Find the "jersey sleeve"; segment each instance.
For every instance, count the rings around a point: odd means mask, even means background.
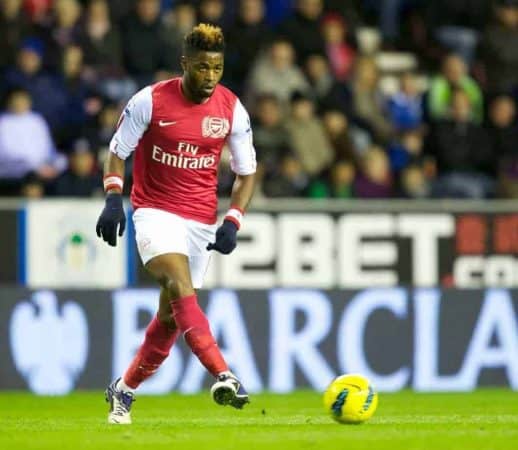
[[[248,175],[256,172],[256,155],[253,143],[253,139],[249,116],[241,102],[237,100],[234,108],[232,128],[227,142],[231,153],[230,163],[232,171],[239,175]]]
[[[135,150],[142,136],[147,129],[151,120],[152,112],[152,96],[151,87],[148,86],[137,93],[129,100],[119,120],[118,126],[109,146],[111,152],[115,154],[120,158],[124,160]]]

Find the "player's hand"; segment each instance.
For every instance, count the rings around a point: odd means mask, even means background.
[[[238,229],[236,225],[232,222],[226,219],[221,226],[217,229],[215,237],[216,238],[214,243],[209,243],[206,250],[215,250],[223,254],[229,254],[236,248],[237,242],[237,233]]]
[[[98,237],[102,237],[105,242],[112,246],[116,246],[117,234],[117,227],[118,229],[118,235],[122,236],[124,232],[126,224],[126,219],[123,206],[122,195],[117,193],[111,193],[107,195],[105,206],[99,218],[96,226],[96,230]]]

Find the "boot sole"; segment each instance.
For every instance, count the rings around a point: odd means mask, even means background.
[[[234,389],[226,384],[221,383],[219,386],[217,385],[213,387],[212,391],[212,395],[214,400],[217,404],[224,405],[230,405],[234,401],[236,397],[236,393]]]

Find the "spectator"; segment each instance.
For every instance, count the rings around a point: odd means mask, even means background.
[[[249,71],[261,49],[267,46],[272,39],[272,33],[264,19],[265,14],[263,0],[241,0],[239,14],[235,24],[230,29],[227,34],[227,47],[225,55],[225,73],[224,78],[227,84],[239,93],[242,91],[242,82],[247,78]]]
[[[58,70],[64,49],[68,46],[78,43],[81,31],[80,22],[82,7],[78,0],[54,0],[52,7],[53,16],[51,22],[40,25],[39,30],[40,34],[45,43],[45,66],[52,70]]]
[[[248,99],[247,103],[252,103],[252,110],[254,101],[260,94],[273,94],[279,99],[283,107],[287,109],[288,104],[291,96],[295,91],[306,91],[309,87],[305,78],[302,72],[295,64],[295,57],[293,46],[287,41],[282,39],[278,39],[273,42],[265,55],[259,58],[252,70],[250,76],[248,83]]]
[[[385,116],[383,108],[383,97],[378,86],[379,73],[375,61],[371,58],[363,57],[357,60],[354,70],[354,76],[352,82],[353,112],[355,116],[366,124],[370,128],[377,140],[384,142],[388,141],[391,137],[394,131],[392,126]]]
[[[403,21],[403,16],[406,15],[415,8],[423,1],[420,0],[364,0],[363,5],[364,8],[375,10],[377,19],[384,43],[391,45],[398,44],[401,38],[401,31],[404,26]]]
[[[351,0],[347,1],[339,0],[325,0],[325,10],[328,12],[335,12],[339,13],[342,17],[347,18],[347,22],[353,32],[358,26],[360,26],[363,21],[361,16],[365,7],[365,0]]]
[[[110,14],[113,21],[118,24],[126,18],[131,12],[134,6],[135,2],[134,0],[130,1],[126,0],[108,0],[110,7]]]
[[[27,175],[33,174],[43,181],[48,182],[54,179],[65,165],[64,157],[57,154],[51,138],[50,131],[43,117],[39,114],[31,111],[31,99],[28,92],[18,88],[9,94],[7,102],[7,111],[0,116],[0,183],[2,187],[1,192],[15,195],[20,193],[20,189],[24,182]]]
[[[68,147],[75,138],[80,135],[87,119],[87,100],[92,95],[91,90],[88,84],[84,79],[82,72],[83,66],[83,53],[80,47],[76,46],[69,46],[64,49],[63,58],[61,65],[61,78],[62,88],[65,94],[66,104],[64,105],[63,112],[58,125],[54,131],[55,138],[59,147]]]
[[[313,94],[317,102],[317,109],[319,113],[328,109],[338,109],[350,115],[352,108],[352,103],[351,92],[348,85],[342,82],[336,81],[331,72],[328,62],[324,56],[316,54],[307,57],[305,66],[306,74],[311,86]]]
[[[349,151],[351,148],[355,151],[352,159],[357,160],[372,144],[372,139],[370,135],[367,131],[348,119],[343,112],[331,109],[325,112],[323,116],[323,121],[329,138],[335,148],[335,155],[343,155],[336,157],[348,159],[351,158]],[[350,143],[345,144],[339,134],[346,135]],[[335,138],[342,142],[335,145]],[[342,151],[337,148],[342,146]]]
[[[327,110],[323,116],[323,124],[328,138],[334,150],[334,155],[333,159],[336,161],[343,160],[357,160],[358,155],[354,143],[354,139],[348,119],[340,110]]]
[[[297,0],[295,4],[295,13],[290,17],[281,23],[279,27],[279,34],[288,40],[294,46],[299,64],[303,64],[305,60],[309,55],[317,53],[322,54],[325,52],[325,45],[321,34],[319,21],[323,10],[323,0]]]
[[[110,18],[107,0],[92,0],[89,4],[84,25],[83,25],[80,42],[84,53],[85,73],[88,80],[94,84],[100,93],[114,101],[126,101],[137,89],[136,84],[126,75],[123,67],[121,35],[118,27],[113,26]]]
[[[96,76],[108,76],[119,75],[122,71],[122,50],[120,33],[117,27],[113,26],[110,18],[107,0],[92,0],[88,6],[84,23],[81,32],[81,36],[80,43],[84,53],[85,65],[93,71],[94,71]]]
[[[400,172],[408,166],[412,164],[421,164],[423,161],[423,156],[424,143],[422,135],[419,130],[408,130],[403,133],[400,138],[392,142],[389,146],[387,150],[390,162],[391,170],[396,174]]]
[[[287,152],[281,159],[278,169],[273,173],[266,176],[263,185],[263,191],[265,196],[274,198],[283,197],[300,197],[304,195],[309,183],[309,178],[307,174],[304,170],[302,164],[296,155]]]
[[[453,94],[451,119],[444,120],[435,124],[429,137],[428,142],[429,153],[433,155],[437,162],[439,177],[433,189],[434,197],[465,198],[485,198],[492,195],[494,188],[492,179],[488,175],[494,171],[495,162],[491,150],[491,144],[487,132],[480,126],[471,121],[472,109],[468,95],[463,90],[457,90]]]
[[[303,169],[311,176],[317,176],[332,163],[334,155],[333,149],[326,134],[325,130],[319,118],[315,116],[314,105],[313,101],[307,96],[297,91],[292,97],[291,104],[291,115],[286,124],[287,129],[289,133],[293,150],[302,165]]]
[[[311,184],[308,190],[308,197],[315,198],[335,198],[348,199],[352,197],[352,189],[355,172],[355,168],[353,162],[349,160],[337,160],[325,175],[311,183]]]
[[[450,51],[454,52],[462,56],[465,61],[469,63],[473,60],[475,50],[482,31],[487,21],[487,18],[491,16],[491,4],[492,0],[435,0],[426,2],[426,13],[427,29],[432,30],[433,38],[435,39]]]
[[[430,184],[421,165],[417,164],[410,164],[404,168],[401,174],[400,187],[400,196],[404,198],[413,199],[419,199],[428,198],[430,194]]]
[[[489,110],[489,122],[488,129],[492,143],[493,153],[499,160],[498,174],[501,194],[506,197],[513,198],[518,198],[518,124],[516,110],[516,105],[512,97],[506,95],[502,95],[497,97],[491,102]]]
[[[400,86],[399,91],[390,97],[387,104],[387,109],[388,115],[394,128],[399,131],[410,130],[418,128],[422,125],[424,116],[424,109],[423,96],[417,85],[417,80],[415,74],[410,72],[405,72],[400,79]]]
[[[100,115],[99,126],[97,129],[99,138],[98,142],[107,147],[109,147],[109,143],[112,137],[116,130],[118,123],[120,119],[121,111],[117,104],[113,103],[107,103],[103,108]]]
[[[225,3],[221,0],[201,0],[199,4],[198,22],[209,23],[220,27],[225,29]]]
[[[103,166],[109,150],[109,144],[117,127],[121,114],[121,110],[117,104],[109,101],[102,106],[99,114],[89,123],[85,129],[85,136],[89,143],[91,149],[96,153],[99,164]],[[132,185],[132,175],[134,159],[131,158],[126,161],[125,167],[124,184],[124,194],[130,194]]]
[[[21,196],[27,199],[39,199],[44,197],[45,193],[45,186],[43,182],[38,177],[33,174],[30,174],[23,179],[20,191]]]
[[[346,21],[341,15],[334,13],[328,13],[323,17],[322,24],[322,33],[325,43],[326,56],[329,61],[334,77],[343,82],[348,80],[351,74],[356,55],[355,44],[350,34]]]
[[[100,161],[103,163],[108,151],[109,144],[117,126],[121,111],[117,104],[110,102],[108,102],[103,105],[101,110],[97,116],[85,127],[85,135],[91,147],[97,154]],[[131,165],[132,158],[127,162],[126,166]]]
[[[16,51],[22,40],[30,33],[30,25],[23,13],[22,6],[22,0],[3,0],[0,4],[0,70],[15,63]]]
[[[442,73],[438,75],[432,80],[428,96],[428,108],[430,116],[433,120],[447,119],[451,110],[452,95],[455,90],[459,89],[465,92],[470,102],[471,106],[470,110],[472,115],[469,119],[478,124],[482,123],[483,115],[483,95],[476,81],[469,76],[467,72],[467,67],[463,60],[458,56],[454,54],[450,54],[443,61]]]
[[[355,197],[364,198],[390,198],[393,194],[392,181],[388,159],[382,148],[373,145],[365,154],[362,158],[360,165],[361,169],[354,182],[353,188]]]
[[[279,24],[282,20],[291,15],[293,6],[293,0],[265,0],[267,13],[267,20],[270,25],[275,26]]]
[[[224,83],[240,94],[253,114],[254,139],[258,155],[258,176],[274,186],[284,158],[287,170],[299,165],[304,177],[293,177],[281,188],[296,195],[347,197],[332,192],[332,165],[347,161],[357,166],[356,185],[365,186],[365,157],[375,142],[383,146],[394,178],[389,190],[408,199],[431,196],[491,197],[498,179],[498,194],[518,199],[518,145],[516,105],[518,98],[518,0],[350,0],[45,0],[1,0],[0,5],[0,100],[4,100],[13,89],[22,88],[30,92],[34,112],[42,114],[52,133],[55,148],[69,149],[79,135],[88,138],[93,153],[101,164],[119,118],[119,103],[124,102],[143,84],[180,74],[179,58],[184,35],[200,19],[227,27]],[[355,29],[360,23],[380,23],[384,47],[412,48],[419,60],[419,67],[444,54],[444,47],[458,52],[443,59],[441,72],[431,80],[427,94],[419,90],[415,73],[403,72],[396,95],[383,97],[375,59],[356,54]],[[42,195],[49,184],[33,172],[16,180],[16,194],[25,182],[28,195]],[[297,118],[290,112],[291,96],[305,99],[317,112]],[[455,98],[460,90],[469,98],[467,110],[471,123],[460,120],[463,100]],[[478,40],[478,62],[471,77],[467,63]],[[233,178],[230,169],[218,188],[228,195]],[[486,109],[483,92],[473,77],[480,81],[491,102]],[[128,179],[124,191],[131,187],[131,160],[126,166]],[[323,133],[330,156],[317,144]],[[315,181],[301,190],[296,178]],[[415,18],[418,5],[426,16]],[[437,41],[427,43],[427,30]],[[431,134],[425,136],[431,119]],[[405,40],[405,32],[415,38]],[[269,26],[276,26],[276,35]]]
[[[87,140],[83,138],[77,140],[69,157],[69,168],[59,176],[55,183],[53,191],[56,196],[90,197],[97,194],[102,194],[102,178],[100,174],[96,169],[95,155],[90,148]]]
[[[488,128],[493,145],[493,154],[501,158],[505,158],[514,156],[518,157],[518,118],[516,112],[516,104],[513,98],[507,95],[500,95],[493,99],[489,106],[489,121]]]
[[[17,65],[6,70],[4,76],[3,89],[8,90],[15,88],[22,88],[26,90],[30,93],[34,110],[42,114],[53,130],[59,127],[67,103],[66,94],[63,89],[62,85],[56,77],[49,74],[42,69],[42,60],[44,49],[42,41],[36,38],[27,38],[22,43],[17,56]]]
[[[122,29],[124,58],[125,67],[130,75],[134,77],[139,87],[149,84],[153,81],[158,71],[180,71],[178,49],[171,48],[170,41],[166,35],[167,29],[160,20],[160,0],[137,0],[135,11],[129,15],[123,23]]]
[[[257,153],[258,166],[257,172],[258,184],[265,173],[273,173],[278,166],[283,155],[290,151],[290,142],[289,135],[284,126],[281,107],[276,97],[267,94],[262,96],[258,99],[256,109],[253,118],[254,143]]]
[[[489,26],[482,39],[481,46],[481,55],[484,62],[487,79],[487,88],[492,93],[518,91],[518,2],[511,0],[498,0],[496,11],[496,22]]]
[[[54,0],[24,0],[23,4],[25,13],[26,13],[32,23],[43,23],[47,18],[51,10]]]
[[[167,28],[167,33],[166,33],[173,48],[181,49],[182,48],[184,36],[196,25],[197,20],[195,7],[191,4],[181,2],[176,4],[172,10],[164,15],[164,23]]]

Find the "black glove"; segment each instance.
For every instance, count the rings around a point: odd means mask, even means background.
[[[223,224],[217,229],[215,237],[215,243],[209,243],[206,250],[215,250],[223,254],[230,254],[235,248],[237,244],[237,234],[238,228],[233,222],[228,220],[224,220]]]
[[[117,234],[117,227],[119,226],[118,236],[122,236],[124,232],[126,223],[126,219],[123,207],[122,195],[117,193],[109,193],[106,198],[106,204],[97,222],[96,229],[98,237],[102,237],[105,242],[112,246],[116,246]]]

